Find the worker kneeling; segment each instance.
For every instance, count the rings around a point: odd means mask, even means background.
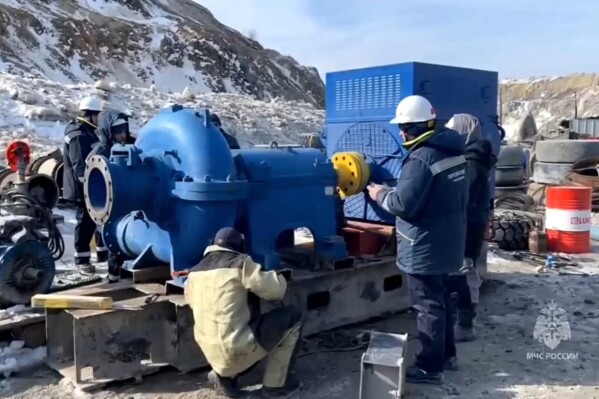
[[[190,271],[185,289],[186,302],[192,307],[195,322],[194,336],[212,369],[208,376],[218,393],[230,398],[240,397],[242,393],[237,384],[237,377],[247,372],[262,359],[266,358],[266,362],[261,395],[265,397],[287,396],[300,389],[300,382],[292,371],[301,335],[301,313],[290,305],[260,314],[260,298],[267,300],[281,300],[285,295],[287,284],[285,278],[274,271],[265,271],[245,253],[245,241],[243,235],[231,228],[224,228],[218,232],[212,245],[207,248],[201,262]]]

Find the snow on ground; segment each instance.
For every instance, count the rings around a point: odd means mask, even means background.
[[[101,0],[79,0],[74,13],[72,7],[65,8],[60,4],[42,4],[21,0],[11,0],[5,5],[37,15],[45,13],[52,17],[60,16],[75,20],[93,18],[97,15],[129,23],[133,26],[147,26],[153,30],[152,43],[160,43],[164,37],[176,33],[178,29],[178,18],[152,5],[147,5],[145,11],[149,13],[149,17],[122,4]],[[76,52],[70,59],[70,67],[65,70],[57,68],[54,51],[68,50],[70,45],[60,45],[60,36],[51,18],[41,18],[40,22],[44,28],[44,32],[35,35],[40,47],[32,50],[27,41],[22,38],[11,25],[7,28],[14,48],[18,50],[23,60],[29,60],[33,68],[42,72],[43,76],[64,84],[72,82],[73,78],[78,82],[92,82],[90,67],[82,67],[81,58]],[[158,68],[152,54],[146,53],[134,62],[123,62],[110,59],[108,47],[101,47],[99,51],[108,61],[115,79],[138,86],[145,86],[145,82],[137,76],[140,71],[156,77],[155,84],[160,88],[166,90],[167,88],[181,90],[187,85],[192,85],[197,89],[207,93],[212,91],[203,83],[209,78],[196,69],[186,57],[185,64],[180,68],[171,66],[163,68]],[[130,40],[138,40],[133,36]],[[239,92],[235,88],[234,93]]]
[[[52,81],[18,76],[0,72],[0,148],[4,148],[9,141],[16,139],[24,139],[30,142],[34,152],[41,153],[62,145],[61,141],[66,124],[76,113],[78,102],[87,95],[95,95],[105,100],[105,105],[125,111],[132,115],[132,129],[134,133],[146,121],[162,108],[176,103],[191,107],[206,108],[219,114],[226,130],[237,137],[242,145],[265,144],[274,140],[280,144],[295,143],[299,134],[320,132],[323,126],[324,111],[304,103],[273,100],[269,102],[258,101],[249,96],[230,94],[196,94],[189,88],[180,93],[171,93],[161,92],[153,88],[138,88],[111,82],[100,82],[94,85],[85,84],[65,85]]]
[[[444,398],[487,399],[590,399],[599,397],[599,347],[596,343],[599,332],[599,278],[598,255],[576,257],[586,275],[559,275],[551,273],[537,273],[535,266],[513,260],[508,253],[499,252],[489,254],[489,272],[479,308],[478,327],[479,339],[474,342],[457,344],[460,370],[447,372],[442,386],[406,385],[405,398],[431,399]],[[205,371],[184,374],[168,371],[145,377],[140,385],[129,382],[114,384],[92,394],[83,394],[48,369],[36,368],[0,381],[0,397],[19,399],[61,399],[69,397],[96,399],[192,399],[221,399],[208,388]],[[360,378],[360,360],[363,351],[321,352],[299,357],[297,369],[305,384],[299,399],[348,399],[358,397]],[[543,339],[535,339],[535,327],[542,312],[553,300],[565,313],[565,318],[571,334],[554,349],[550,349]],[[413,337],[416,332],[415,315],[409,312],[342,330],[344,335],[353,336],[364,330],[373,329],[392,333],[407,332]],[[252,375],[240,382],[254,389],[260,382],[259,375]],[[408,346],[408,357],[410,362],[419,344],[412,337]]]

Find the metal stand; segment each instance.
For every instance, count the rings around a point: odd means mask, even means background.
[[[372,331],[369,346],[366,352],[363,354],[361,364],[360,399],[380,399],[387,398],[398,399],[402,397],[404,388],[405,372],[405,356],[407,352],[408,334],[394,334]]]
[[[155,372],[168,364],[185,373],[208,365],[193,337],[193,315],[182,294],[168,293],[163,284],[134,284],[128,280],[117,284],[78,289],[66,292],[75,295],[99,295],[112,297],[118,307],[129,306],[131,310],[92,311],[88,310],[48,310],[46,314],[48,365],[78,385],[81,389],[94,390],[109,382],[135,378]],[[357,263],[353,268],[339,270],[314,272],[295,269],[292,275],[285,301],[304,310],[304,332],[308,335],[408,309],[410,305],[403,276],[397,268],[393,256],[366,262]],[[265,311],[274,306],[272,302],[266,302],[261,306]]]

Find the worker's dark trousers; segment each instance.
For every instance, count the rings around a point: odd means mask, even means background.
[[[465,275],[452,275],[448,277],[447,284],[447,288],[451,295],[455,293],[455,300],[452,296],[452,306],[454,306],[457,314],[457,323],[461,326],[467,328],[472,328],[474,325],[474,320],[476,316],[476,303],[473,303],[471,293],[471,288],[468,283],[467,276]]]
[[[413,306],[418,311],[417,323],[419,338],[422,348],[416,356],[415,366],[429,373],[443,372],[444,368],[444,363],[446,359],[456,356],[453,325],[454,316],[449,293],[446,288],[447,275],[418,275],[408,274],[407,282]]]
[[[122,257],[111,252],[110,252],[108,256],[108,279],[114,282],[119,280],[120,276],[120,270],[124,261]]]
[[[80,265],[85,264],[89,264],[91,256],[90,245],[91,240],[95,237],[96,241],[96,249],[99,262],[100,261],[105,261],[108,253],[104,245],[102,238],[98,232],[97,234],[97,226],[94,221],[90,217],[84,204],[78,204],[76,207],[76,217],[77,223],[75,227],[74,236],[75,258],[75,264]]]
[[[288,305],[259,315],[251,319],[249,325],[257,341],[267,352],[263,384],[271,388],[280,388],[286,385],[294,368],[301,339],[301,335],[302,325],[301,326],[302,315],[300,311],[294,307]],[[256,366],[254,365],[241,374],[246,374]]]

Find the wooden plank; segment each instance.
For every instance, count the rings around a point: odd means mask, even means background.
[[[39,294],[33,296],[31,301],[32,307],[37,308],[68,309],[86,309],[103,310],[112,309],[113,301],[111,297],[89,296],[63,294]]]

